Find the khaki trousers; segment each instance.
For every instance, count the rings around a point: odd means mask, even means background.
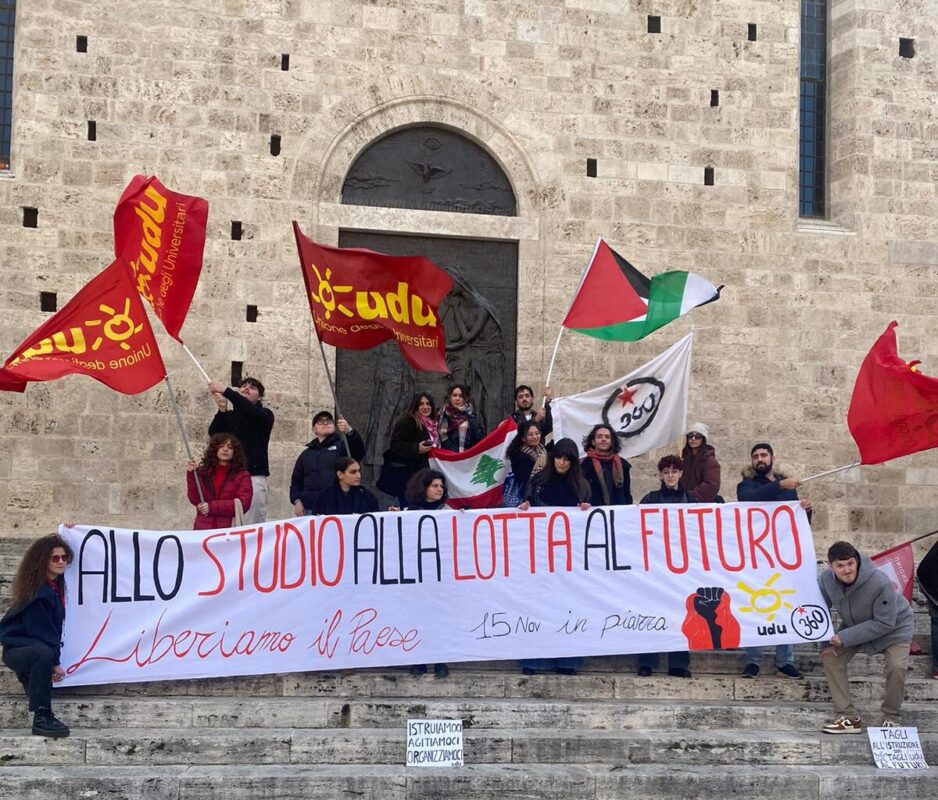
[[[268,506],[268,486],[269,476],[251,476],[253,496],[250,508],[244,514],[244,525],[250,525],[257,524],[266,521]]]
[[[909,642],[903,642],[889,647],[882,652],[885,660],[884,668],[885,692],[881,710],[884,718],[896,722],[900,722],[901,708],[904,697],[904,689],[909,658]],[[853,718],[859,716],[853,703],[848,679],[847,665],[860,650],[859,646],[847,648],[836,648],[836,654],[822,656],[822,664],[831,692],[835,714]]]

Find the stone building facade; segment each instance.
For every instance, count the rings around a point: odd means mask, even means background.
[[[598,235],[648,274],[682,267],[726,286],[721,300],[633,345],[564,336],[552,385],[556,395],[611,381],[696,328],[690,416],[708,422],[723,468],[723,494],[730,498],[752,441],[769,439],[782,459],[803,475],[850,463],[857,456],[844,419],[857,366],[891,318],[899,321],[900,352],[938,376],[938,322],[932,306],[938,290],[938,0],[828,0],[827,216],[816,220],[798,216],[800,0],[206,0],[198,3],[20,0],[17,5],[10,170],[0,176],[0,340],[4,357],[44,319],[39,292],[55,292],[60,306],[112,258],[112,206],[133,174],[157,174],[166,186],[210,200],[204,275],[182,335],[213,377],[227,382],[233,361],[264,381],[277,420],[271,447],[272,517],[290,513],[286,489],[294,459],[309,436],[309,411],[332,405],[309,320],[289,220],[326,244],[358,231],[517,243],[516,380],[542,386],[557,328]],[[84,377],[71,377],[0,397],[0,503],[8,534],[33,535],[65,519],[141,527],[185,528],[193,515],[183,493],[183,451],[165,391],[159,387],[139,396],[120,396]],[[380,137],[409,126],[433,126],[456,132],[483,147],[503,169],[517,197],[514,216],[342,203],[343,180],[358,156]],[[937,527],[938,450],[810,486],[820,542],[843,536],[874,547]],[[192,441],[201,444],[213,407],[203,380],[175,342],[158,333]],[[636,458],[632,473],[639,493],[654,485],[654,457]],[[914,57],[900,56],[900,38],[914,41]],[[24,227],[24,208],[36,209],[36,227]]]

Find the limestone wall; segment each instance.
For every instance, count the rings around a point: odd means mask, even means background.
[[[636,366],[693,327],[697,328],[691,417],[707,421],[724,468],[723,494],[732,498],[738,470],[754,440],[769,438],[781,459],[805,475],[855,460],[844,417],[859,360],[892,318],[899,319],[900,352],[938,376],[934,301],[938,260],[938,75],[935,58],[938,0],[831,0],[830,220],[806,225],[797,216],[799,9],[797,0],[377,0],[207,0],[197,3],[23,0],[18,4],[12,169],[0,182],[0,340],[4,357],[48,315],[39,311],[39,291],[55,291],[61,305],[110,259],[112,205],[135,173],[157,174],[167,186],[210,199],[205,270],[183,337],[214,377],[225,380],[233,360],[264,381],[277,419],[271,451],[274,516],[288,513],[286,490],[293,461],[309,434],[308,409],[330,404],[323,371],[311,346],[308,315],[289,223],[294,217],[323,242],[336,242],[339,227],[519,240],[519,381],[541,384],[560,319],[598,234],[647,273],[687,267],[727,286],[721,300],[633,345],[566,336],[558,360],[555,394],[598,385]],[[182,450],[164,391],[123,398],[85,378],[74,377],[0,397],[0,505],[11,532],[32,535],[66,518],[131,526],[180,527],[193,516],[183,494]],[[517,218],[341,206],[340,191],[345,170],[367,142],[394,128],[425,121],[457,128],[487,146],[513,181],[520,205]],[[872,545],[935,528],[938,464],[933,451],[811,488],[820,540],[846,535]],[[176,384],[192,440],[200,442],[213,408],[199,374],[175,344],[160,332],[166,363]],[[653,459],[641,457],[633,465],[637,495],[652,487]],[[915,38],[915,58],[899,58],[899,36]],[[22,227],[22,207],[38,208],[38,228]],[[233,219],[245,226],[241,242],[229,239]],[[648,34],[649,14],[661,16],[661,33]],[[248,303],[260,307],[256,324],[244,321]],[[282,153],[270,156],[269,139],[281,135]],[[96,121],[97,141],[87,140],[87,120]],[[597,159],[597,177],[587,177],[586,159]],[[76,36],[87,36],[87,52],[76,52]],[[714,186],[703,185],[707,166],[714,168]]]

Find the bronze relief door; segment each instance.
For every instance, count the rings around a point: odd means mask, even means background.
[[[517,288],[517,243],[409,236],[341,231],[339,241],[341,247],[362,247],[393,255],[423,255],[447,271],[454,279],[454,289],[439,307],[446,334],[447,349],[446,358],[452,374],[419,373],[406,363],[393,341],[365,351],[338,350],[336,364],[337,393],[341,409],[366,440],[365,479],[371,484],[388,442],[391,428],[417,391],[429,391],[441,406],[447,385],[457,382],[470,386],[474,404],[487,432],[512,412],[516,354]]]
[[[441,406],[447,385],[458,382],[470,386],[476,410],[488,432],[512,411],[516,365],[518,250],[516,241],[484,240],[342,230],[338,239],[341,247],[361,247],[393,255],[423,255],[448,272],[454,279],[454,288],[440,308],[446,335],[449,375],[416,372],[404,361],[393,341],[367,351],[338,350],[336,368],[337,395],[343,412],[365,438],[367,448],[364,468],[365,480],[373,483],[395,419],[405,410],[416,391],[429,391]],[[453,130],[432,126],[402,128],[374,141],[359,154],[345,178],[342,190],[342,204],[505,216],[517,215],[516,199],[509,180],[495,159],[479,144]]]

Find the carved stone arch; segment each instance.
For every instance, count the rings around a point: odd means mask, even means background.
[[[369,109],[347,123],[331,142],[323,156],[312,194],[315,205],[339,203],[343,184],[348,171],[357,157],[369,144],[398,129],[418,125],[435,125],[449,129],[475,141],[493,157],[510,181],[518,203],[517,217],[536,219],[540,182],[534,165],[517,139],[488,113],[453,99],[434,95],[407,97],[386,101]],[[317,217],[313,224],[324,224]]]

